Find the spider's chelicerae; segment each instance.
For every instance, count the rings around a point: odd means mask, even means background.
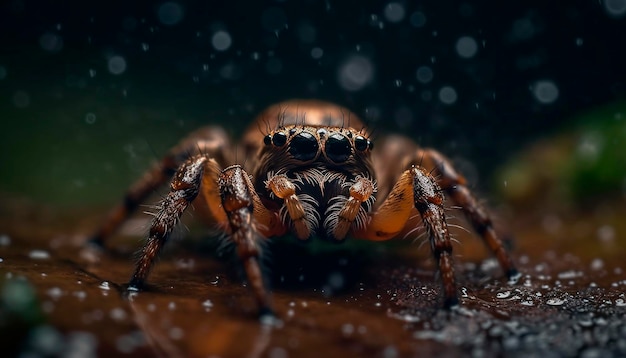
[[[402,237],[424,224],[429,236],[432,252],[441,274],[445,307],[458,304],[450,236],[444,210],[444,193],[463,210],[474,228],[494,254],[510,280],[517,275],[514,264],[494,230],[491,219],[469,191],[463,178],[439,152],[429,149],[422,149],[405,137],[395,136],[383,138],[374,145],[360,120],[345,108],[319,101],[289,101],[272,106],[261,113],[237,146],[231,144],[225,132],[217,127],[206,127],[195,132],[177,146],[128,190],[122,203],[114,209],[91,241],[100,244],[158,187],[172,178],[169,193],[160,202],[128,288],[131,292],[141,289],[157,256],[183,213],[191,204],[205,221],[220,228],[235,245],[261,313],[272,313],[272,306],[259,264],[262,240],[291,233],[301,241],[316,237],[332,241],[342,241],[349,237],[377,241]],[[245,158],[243,165],[234,164],[234,157]]]

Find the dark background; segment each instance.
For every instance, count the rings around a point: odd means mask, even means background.
[[[578,113],[624,98],[626,91],[626,2],[622,0],[550,2],[446,1],[299,1],[240,2],[234,1],[138,1],[74,2],[10,0],[0,4],[0,113],[3,122],[0,191],[57,203],[113,202],[116,195],[152,161],[187,132],[206,123],[221,123],[236,137],[258,111],[277,101],[296,97],[325,99],[344,105],[366,119],[377,132],[404,132],[424,146],[434,146],[453,158],[477,185],[486,187],[484,177],[530,141],[568,127]],[[478,46],[470,58],[461,57],[456,45],[461,37]],[[218,50],[211,40],[216,33],[227,34],[232,43],[224,50]],[[430,82],[418,79],[418,68],[426,66],[433,73]],[[457,99],[447,103],[445,93],[453,88]],[[356,67],[356,84],[345,80]]]

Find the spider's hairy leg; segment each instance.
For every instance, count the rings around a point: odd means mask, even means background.
[[[296,194],[296,187],[292,181],[287,176],[282,174],[271,176],[266,182],[266,188],[272,191],[273,194],[277,197],[284,200],[287,210],[296,231],[296,236],[302,240],[308,239],[311,231],[305,217],[305,211],[301,203]]]
[[[431,249],[439,268],[444,289],[444,307],[451,307],[458,304],[458,298],[457,294],[452,255],[452,247],[449,230],[445,216],[443,203],[444,197],[441,189],[434,178],[421,167],[413,167],[411,171],[413,178],[414,199],[415,205],[421,216],[430,238]]]
[[[442,193],[434,178],[422,168],[414,166],[412,168],[403,172],[389,193],[385,200],[376,211],[371,214],[371,219],[368,225],[364,228],[354,232],[355,237],[359,238],[379,241],[394,238],[401,232],[410,221],[411,213],[417,210],[420,215],[429,235],[432,251],[440,271],[444,290],[444,307],[451,307],[458,303],[452,256],[452,246],[443,204],[444,198]]]
[[[491,218],[485,209],[479,204],[466,185],[466,179],[455,170],[448,159],[436,151],[431,149],[419,149],[415,156],[416,160],[423,161],[425,167],[430,167],[434,168],[433,173],[442,189],[447,193],[456,205],[460,206],[463,211],[477,232],[498,260],[501,267],[507,276],[509,280],[516,280],[519,274],[512,259],[506,250],[503,243],[496,233]]]
[[[148,238],[140,253],[135,270],[128,285],[128,290],[135,291],[141,289],[144,284],[156,258],[178,222],[183,212],[198,195],[202,181],[202,177],[207,167],[217,167],[218,165],[214,160],[210,160],[204,155],[199,155],[189,159],[180,166],[170,184],[170,191],[166,197],[162,200],[159,206],[159,210],[155,215],[150,228]]]
[[[375,188],[371,180],[364,177],[359,177],[351,186],[349,190],[350,196],[340,211],[338,217],[337,227],[335,226],[333,234],[336,239],[343,239],[347,234],[358,214],[362,203],[368,200],[374,192]]]
[[[219,127],[205,127],[194,132],[169,151],[159,162],[154,164],[148,171],[127,190],[121,203],[113,208],[104,222],[90,238],[89,242],[98,247],[102,247],[106,241],[137,208],[144,201],[158,188],[169,180],[180,166],[188,159],[198,154],[204,154],[215,159],[224,168],[231,160],[229,153],[230,146],[227,134]]]
[[[219,185],[222,204],[228,218],[232,241],[236,244],[238,256],[241,260],[262,316],[266,314],[273,315],[271,301],[263,281],[263,277],[259,262],[259,258],[261,254],[259,243],[263,238],[254,215],[258,210],[254,210],[260,203],[247,173],[238,164],[224,169],[220,176]]]

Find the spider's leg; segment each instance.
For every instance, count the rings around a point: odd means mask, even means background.
[[[448,159],[438,152],[431,149],[420,149],[415,156],[417,161],[423,161],[425,167],[430,167],[435,168],[433,174],[437,179],[440,186],[450,197],[456,205],[460,206],[476,231],[494,254],[503,270],[510,280],[515,280],[519,274],[512,259],[506,250],[503,243],[496,233],[493,226],[492,220],[488,213],[476,200],[466,185],[466,179],[455,170]]]
[[[247,173],[238,164],[224,169],[220,176],[219,185],[223,207],[227,215],[232,239],[237,248],[237,253],[243,264],[248,279],[259,307],[261,315],[272,314],[271,300],[265,287],[259,261],[261,253],[259,242],[263,237],[258,227],[258,223],[255,219],[256,208],[260,202],[255,198],[256,193]]]
[[[295,229],[297,237],[302,240],[308,239],[310,235],[311,230],[305,216],[305,211],[301,203],[296,194],[296,187],[290,179],[285,175],[279,174],[273,176],[267,180],[266,185],[267,189],[271,190],[275,196],[284,200],[287,210]]]
[[[371,214],[371,220],[365,228],[355,231],[354,235],[358,238],[373,240],[386,240],[395,237],[405,226],[413,209],[417,209],[428,232],[432,251],[440,271],[444,290],[444,306],[451,307],[458,303],[452,255],[452,246],[443,206],[444,196],[435,179],[422,168],[415,166],[408,170],[404,171],[384,201],[376,211]]]
[[[203,155],[198,156],[188,159],[177,171],[170,185],[170,191],[166,197],[160,202],[159,209],[154,218],[151,225],[148,238],[140,253],[135,270],[128,285],[129,290],[137,290],[141,289],[145,282],[152,266],[161,249],[168,239],[171,233],[178,222],[182,214],[199,193],[203,175],[206,167],[218,167],[217,163]]]
[[[361,209],[361,204],[369,199],[375,191],[374,183],[369,179],[364,177],[358,177],[349,189],[350,196],[339,212],[336,225],[333,231],[333,236],[337,239],[344,239]]]
[[[214,159],[223,167],[231,161],[227,154],[230,147],[227,136],[224,131],[216,127],[205,127],[193,133],[169,151],[170,152],[150,169],[127,190],[121,203],[113,208],[104,222],[90,238],[89,242],[97,246],[102,247],[106,241],[114,232],[137,208],[141,203],[159,187],[167,182],[187,159],[197,154],[204,154]]]

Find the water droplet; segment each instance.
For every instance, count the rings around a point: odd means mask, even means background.
[[[162,24],[170,26],[174,25],[178,23],[182,20],[184,16],[184,12],[183,8],[179,3],[175,2],[165,2],[159,6],[157,12],[157,16],[159,20]]]
[[[323,55],[323,53],[324,53],[322,49],[318,47],[314,47],[311,51],[311,54],[312,58],[316,59],[320,59]]]
[[[96,121],[96,115],[92,113],[87,113],[85,117],[85,122],[88,124],[94,124]]]
[[[108,281],[103,281],[99,286],[100,289],[106,290],[110,290],[110,286]]]
[[[23,109],[24,108],[28,107],[30,104],[30,97],[28,93],[24,91],[19,90],[14,93],[14,94],[12,98],[12,101],[15,106],[15,107]]]
[[[232,43],[232,39],[229,33],[225,31],[221,30],[214,33],[211,40],[212,45],[216,50],[221,51],[225,51],[230,47]]]
[[[555,298],[551,298],[546,301],[546,304],[553,306],[558,306],[563,305],[566,301],[565,299]]]
[[[213,304],[211,300],[209,298],[202,303],[202,305],[205,310],[205,311],[209,311],[213,306]]]
[[[5,247],[10,245],[11,244],[11,240],[9,236],[5,234],[1,234],[3,235],[0,235],[0,246]]]
[[[478,45],[475,39],[469,36],[463,36],[457,40],[455,48],[458,55],[463,58],[470,58],[475,56],[478,50]]]
[[[45,33],[39,38],[39,43],[42,49],[51,52],[59,52],[63,47],[63,42],[62,37],[58,35],[53,33]]]
[[[418,11],[413,13],[412,13],[410,17],[410,22],[412,26],[417,27],[423,27],[426,23],[426,18],[424,14],[424,13]]]
[[[110,58],[109,59],[107,65],[110,73],[115,75],[119,75],[125,72],[127,66],[126,61],[122,56],[117,55]]]
[[[549,80],[539,80],[534,83],[531,87],[532,92],[535,97],[537,101],[543,104],[550,104],[554,102],[558,99],[559,95],[559,89],[553,81]]]
[[[374,67],[372,63],[367,57],[356,55],[348,58],[340,67],[338,73],[338,81],[340,86],[346,90],[351,91],[357,91],[362,89],[372,81],[374,74]]]
[[[181,328],[177,327],[171,327],[169,331],[169,337],[174,340],[179,340],[183,338],[184,336],[184,332]]]
[[[499,292],[496,294],[496,298],[501,299],[505,299],[511,296],[511,291],[505,291],[503,292]]]
[[[445,86],[440,89],[439,94],[439,100],[443,103],[448,105],[452,105],[456,102],[458,98],[456,90],[453,87],[449,86]]]
[[[405,16],[405,12],[404,5],[400,3],[395,2],[391,2],[386,5],[384,9],[384,15],[388,22],[397,23],[403,20]]]
[[[626,13],[626,0],[603,0],[604,8],[608,15],[612,17],[617,18],[624,16]]]
[[[430,67],[426,66],[422,66],[417,69],[416,73],[416,77],[419,82],[424,84],[428,83],[432,80],[434,75],[432,70]]]
[[[48,259],[50,258],[50,254],[47,251],[43,250],[33,250],[29,252],[29,258],[34,259],[41,260]]]
[[[109,315],[111,319],[115,320],[116,321],[121,321],[125,319],[126,319],[127,315],[126,311],[124,309],[120,308],[115,308],[111,310]]]

